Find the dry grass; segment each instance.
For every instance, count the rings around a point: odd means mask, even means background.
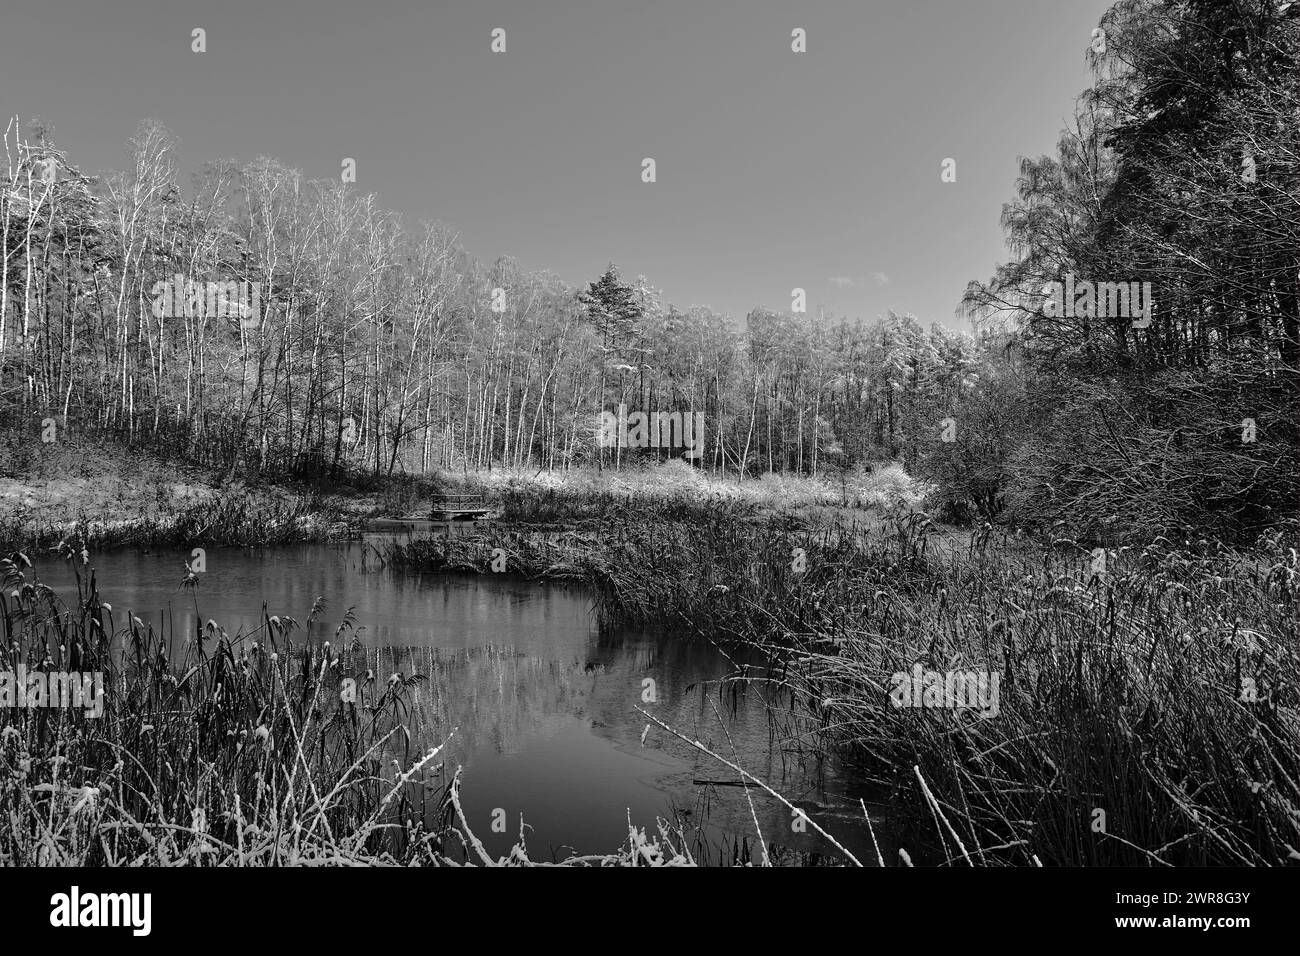
[[[583,581],[593,587],[605,623],[657,624],[717,641],[737,641],[759,647],[774,665],[761,679],[783,684],[799,706],[780,719],[784,736],[814,749],[839,747],[870,780],[888,794],[920,859],[980,864],[1167,865],[1288,864],[1300,860],[1300,628],[1296,615],[1300,569],[1295,549],[1277,534],[1247,554],[1207,542],[1157,542],[1108,553],[1106,573],[1094,575],[1089,551],[1063,540],[1036,551],[981,531],[963,554],[938,547],[938,530],[920,515],[898,520],[884,536],[849,524],[794,531],[780,518],[759,522],[718,514],[697,522],[641,512],[604,523],[596,534],[530,534],[498,528],[460,539],[432,539],[394,548],[393,560],[424,569],[487,571],[494,547],[507,552],[510,572]],[[894,708],[887,695],[890,676],[919,664],[935,670],[982,669],[1002,675],[1000,709],[996,718],[933,708]]]
[[[609,519],[634,510],[651,510],[660,515],[696,518],[707,514],[742,515],[782,513],[815,517],[828,510],[869,509],[883,512],[906,511],[919,506],[929,492],[928,487],[908,477],[899,465],[821,477],[772,473],[740,481],[733,475],[715,475],[678,459],[655,466],[626,466],[622,471],[586,469],[563,472],[532,472],[502,469],[454,477],[445,475],[439,482],[443,490],[482,495],[497,506],[502,520],[519,523],[590,523]]]
[[[40,866],[533,865],[522,838],[508,856],[494,860],[482,852],[459,808],[456,785],[442,786],[437,771],[446,742],[414,752],[408,724],[410,687],[420,679],[397,676],[378,688],[356,667],[365,654],[349,637],[355,624],[348,615],[324,645],[293,641],[300,625],[290,618],[267,616],[255,631],[230,637],[211,621],[199,635],[162,635],[132,616],[125,619],[99,597],[93,572],[79,580],[77,605],[65,608],[48,589],[31,579],[25,556],[16,553],[0,562],[4,593],[0,595],[1,670],[105,671],[107,686],[101,718],[70,708],[4,709],[0,719],[0,865]],[[657,837],[629,826],[628,843],[611,854],[568,859],[563,865],[692,865],[685,838],[662,822]],[[343,702],[340,692],[349,677],[357,683],[356,702]]]

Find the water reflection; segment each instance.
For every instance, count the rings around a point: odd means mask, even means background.
[[[356,666],[376,673],[376,695],[392,673],[425,678],[409,689],[413,753],[454,735],[442,756],[444,782],[461,766],[463,804],[476,834],[494,855],[504,854],[519,837],[521,813],[533,859],[610,851],[623,842],[630,822],[653,831],[657,817],[675,818],[696,828],[712,856],[740,840],[754,841],[755,816],[766,842],[809,854],[832,850],[815,832],[797,832],[790,810],[761,790],[737,786],[737,774],[647,721],[638,706],[761,778],[807,811],[864,862],[875,859],[854,790],[835,763],[783,747],[773,719],[783,720],[789,702],[736,681],[737,667],[759,662],[731,659],[696,638],[628,631],[599,634],[586,595],[577,589],[491,577],[418,576],[385,571],[374,560],[373,541],[336,545],[299,545],[259,551],[209,548],[198,594],[178,591],[187,554],[178,552],[100,554],[95,562],[101,594],[119,613],[127,610],[144,620],[167,621],[169,633],[190,634],[210,618],[232,635],[258,627],[264,613],[291,616],[304,625],[314,601],[323,596],[327,609],[308,630],[313,640],[331,640],[349,607],[357,623]],[[64,597],[75,594],[71,570],[60,562],[38,558],[35,571]]]

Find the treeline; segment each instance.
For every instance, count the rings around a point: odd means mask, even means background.
[[[1104,535],[1135,530],[1194,539],[1207,530],[1223,537],[1249,536],[1296,517],[1300,504],[1300,181],[1300,3],[1277,0],[1121,0],[1106,13],[1088,48],[1096,84],[1079,99],[1073,128],[1062,133],[1056,156],[1022,160],[1015,198],[1004,206],[1003,223],[1014,258],[986,284],[972,283],[962,306],[980,327],[1010,327],[1023,370],[1023,398],[1014,411],[1017,438],[1008,449],[1007,519],[1020,523],[1065,523]],[[1062,315],[1044,289],[1071,281],[1150,283],[1154,305],[1150,316],[1135,321],[1111,314],[1083,297]]]
[[[1053,156],[1025,160],[1003,220],[1013,258],[987,283],[972,283],[958,312],[974,321],[973,336],[893,314],[871,321],[754,310],[741,326],[708,308],[668,305],[644,277],[625,281],[613,266],[580,289],[502,258],[488,266],[471,259],[448,228],[429,224],[413,232],[351,184],[308,181],[276,160],[208,164],[181,190],[173,137],[150,121],[130,140],[130,168],[98,179],[82,174],[40,125],[6,131],[6,178],[0,200],[0,414],[34,433],[52,416],[60,427],[152,444],[231,472],[319,475],[360,468],[380,475],[438,469],[616,467],[681,452],[599,447],[599,413],[617,409],[705,414],[706,436],[698,467],[739,474],[794,471],[815,475],[895,461],[936,484],[943,515],[1049,527],[1063,522],[1098,538],[1126,531],[1253,535],[1295,515],[1300,488],[1296,419],[1300,364],[1300,4],[1271,0],[1122,0],[1109,11],[1087,49],[1097,76]],[[1140,322],[1086,299],[1053,309],[1049,284],[1150,283],[1154,308]],[[259,292],[232,303],[208,286]]]
[[[641,277],[625,283],[613,266],[584,289],[573,289],[551,274],[524,272],[509,258],[485,266],[468,257],[450,230],[432,224],[411,235],[370,197],[343,183],[309,182],[274,160],[206,165],[186,194],[177,186],[174,139],[157,123],[144,123],[132,141],[130,171],[96,179],[83,175],[38,126],[25,138],[10,124],[10,160],[0,216],[6,241],[0,321],[0,383],[5,411],[34,430],[50,414],[63,426],[157,444],[227,470],[319,472],[346,465],[383,473],[503,466],[558,468],[674,454],[673,450],[600,449],[596,437],[601,410],[704,412],[707,441],[701,467],[750,473],[796,470],[812,474],[900,457],[915,461],[960,387],[971,384],[980,355],[972,338],[895,315],[874,323],[754,311],[743,328],[705,307],[678,311]]]

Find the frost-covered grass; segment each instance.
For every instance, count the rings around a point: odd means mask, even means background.
[[[0,548],[34,547],[45,548],[69,542],[79,547],[102,548],[136,545],[175,545],[179,546],[216,545],[259,547],[297,542],[331,540],[352,535],[360,520],[321,501],[298,495],[231,487],[207,497],[170,507],[163,506],[130,516],[97,517],[93,510],[77,508],[72,517],[58,519],[21,510],[0,516]]]
[[[102,717],[86,717],[83,708],[1,708],[0,718],[0,866],[451,866],[548,865],[531,860],[523,836],[506,856],[494,859],[483,850],[459,807],[458,774],[445,786],[435,771],[447,740],[420,751],[410,748],[411,689],[420,679],[397,676],[346,703],[340,692],[346,679],[357,676],[353,621],[345,617],[330,642],[295,641],[301,629],[290,618],[266,617],[257,629],[231,637],[210,621],[197,641],[162,633],[111,606],[79,575],[77,604],[68,608],[32,577],[25,555],[16,554],[0,561],[0,671],[101,671],[106,675]],[[565,866],[694,866],[684,833],[660,821],[657,834],[630,825],[626,843],[608,853],[563,860]],[[81,570],[81,557],[65,549],[65,557]],[[166,648],[184,646],[181,656],[169,660]]]
[[[31,435],[17,435],[11,430],[0,432],[0,549],[55,546],[62,540],[93,548],[129,545],[218,545],[257,546],[334,538],[348,533],[343,523],[356,524],[360,513],[375,506],[371,500],[358,500],[353,508],[337,497],[324,497],[308,488],[229,481],[188,464],[164,460],[148,452],[111,443],[65,436],[47,445]]]
[[[830,477],[774,473],[743,479],[731,474],[714,474],[679,459],[657,465],[598,470],[591,468],[562,472],[541,472],[497,469],[460,476],[446,476],[442,481],[443,491],[481,495],[498,507],[503,520],[540,523],[590,520],[611,517],[631,509],[649,509],[681,516],[711,514],[751,515],[777,513],[818,513],[831,508],[893,513],[915,509],[924,502],[929,488],[907,475],[897,463]]]
[[[504,522],[582,524],[616,516],[636,507],[696,518],[712,513],[747,516],[782,513],[810,520],[845,513],[888,515],[917,509],[931,491],[895,463],[813,476],[775,473],[741,479],[732,473],[715,474],[678,459],[655,465],[626,464],[622,469],[551,471],[500,469],[461,474],[375,476],[344,471],[336,482],[324,474],[291,482],[231,480],[206,470],[105,441],[64,438],[46,446],[33,437],[0,430],[0,548],[54,545],[64,540],[99,548],[126,545],[229,545],[258,546],[353,536],[368,517],[421,516],[441,493],[481,494]]]
[[[1300,862],[1300,670],[1300,565],[1293,538],[1275,536],[1247,554],[1207,541],[1181,546],[1162,540],[1109,553],[1101,574],[1088,547],[1066,541],[1017,546],[984,527],[961,553],[940,544],[941,532],[921,514],[892,519],[882,533],[850,523],[797,528],[775,515],[757,520],[716,512],[704,520],[682,520],[668,511],[630,512],[602,527],[560,534],[496,527],[465,537],[424,539],[392,546],[393,560],[420,570],[489,571],[494,547],[507,552],[509,572],[586,582],[596,595],[603,623],[667,627],[683,638],[746,644],[762,651],[775,666],[755,679],[778,682],[796,703],[779,733],[786,746],[837,747],[893,800],[894,819],[906,824],[895,836],[933,861],[978,865],[1286,865]],[[919,666],[928,671],[992,671],[1001,681],[997,714],[892,705],[891,677]]]

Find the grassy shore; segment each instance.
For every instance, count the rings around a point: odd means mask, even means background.
[[[652,468],[587,469],[558,473],[503,469],[475,473],[378,476],[343,468],[335,478],[325,471],[297,476],[245,476],[237,480],[110,443],[66,438],[45,446],[34,438],[0,431],[0,550],[53,547],[64,541],[94,549],[130,546],[267,546],[297,542],[339,540],[358,536],[371,519],[429,516],[432,503],[444,494],[479,495],[498,521],[517,526],[593,527],[633,509],[693,519],[712,513],[752,517],[780,512],[796,523],[918,505],[926,491],[894,465],[837,479],[767,475],[741,482],[727,476],[715,476],[679,461]]]
[[[93,549],[127,546],[268,545],[300,540],[325,540],[346,535],[357,524],[358,504],[302,487],[266,482],[226,481],[221,476],[181,463],[165,461],[147,453],[108,443],[67,439],[46,446],[33,438],[0,432],[0,549],[47,548],[66,542]]]
[[[929,489],[907,476],[897,464],[835,477],[818,477],[766,474],[740,481],[733,475],[719,475],[694,467],[679,459],[651,467],[629,466],[622,470],[593,468],[555,473],[501,469],[462,475],[444,474],[433,479],[436,489],[453,493],[481,495],[495,510],[500,521],[514,525],[548,525],[590,529],[633,512],[652,512],[658,516],[694,520],[714,515],[746,517],[782,514],[795,523],[808,523],[838,516],[859,516],[918,507]]]
[[[468,825],[459,803],[459,774],[443,785],[438,758],[446,741],[423,752],[412,751],[409,698],[415,679],[396,677],[377,687],[364,669],[364,652],[350,637],[354,622],[346,617],[328,643],[297,640],[302,631],[293,619],[265,616],[260,628],[231,638],[210,621],[200,635],[162,635],[135,617],[123,620],[98,594],[93,574],[79,579],[76,605],[64,606],[31,576],[24,554],[0,559],[0,669],[16,673],[101,672],[107,676],[99,716],[87,716],[88,707],[6,709],[0,735],[0,866],[533,865],[523,836],[506,857],[491,858]],[[658,834],[631,827],[625,845],[604,855],[569,858],[562,865],[693,865],[685,835],[661,822]],[[81,558],[67,548],[65,559],[80,567]],[[183,654],[167,657],[179,636]]]
[[[548,533],[497,527],[469,537],[433,538],[392,546],[393,563],[422,570],[489,572],[504,552],[506,573],[581,581],[593,588],[604,623],[665,626],[684,635],[758,646],[774,664],[768,674],[737,673],[733,680],[780,680],[793,694],[799,713],[785,718],[783,732],[809,747],[837,747],[889,796],[894,817],[905,823],[900,839],[931,860],[960,864],[1135,865],[1294,864],[1300,860],[1300,642],[1296,615],[1300,573],[1292,538],[1276,535],[1248,554],[1200,541],[1111,551],[1101,574],[1090,551],[1068,540],[1037,550],[985,529],[960,549],[921,515],[896,518],[886,532],[840,521],[801,530],[776,517],[759,523],[721,512],[693,521],[642,509],[587,532]],[[1001,679],[998,713],[893,706],[890,679],[919,665],[928,671],[995,671]]]
[[[680,463],[665,468],[553,475],[501,472],[378,482],[362,487],[220,486],[177,470],[112,471],[81,514],[69,514],[77,495],[39,484],[48,461],[23,480],[47,497],[0,513],[0,543],[54,548],[80,567],[82,547],[137,542],[268,544],[354,533],[367,515],[410,514],[441,492],[482,494],[499,519],[467,533],[392,544],[383,558],[395,567],[424,572],[498,573],[582,583],[594,595],[602,624],[665,627],[684,637],[758,648],[772,666],[737,670],[727,680],[779,682],[795,706],[773,717],[784,740],[846,756],[881,796],[916,862],[1049,865],[1293,865],[1300,861],[1300,558],[1300,529],[1290,526],[1241,551],[1212,542],[1159,540],[1107,551],[1102,568],[1090,542],[1028,540],[987,527],[966,533],[940,528],[915,509],[925,493],[894,468],[845,480],[715,478]],[[329,648],[298,641],[295,621],[267,617],[257,632],[228,638],[216,628],[180,637],[186,652],[176,661],[161,653],[176,637],[115,616],[88,579],[75,606],[61,608],[14,550],[3,567],[3,642],[7,668],[105,670],[113,680],[103,719],[86,719],[64,711],[18,711],[0,733],[0,812],[13,822],[0,862],[487,863],[457,809],[453,788],[429,789],[422,776],[438,755],[407,753],[402,683],[373,692],[358,707],[338,701],[341,680],[355,674],[346,621]],[[997,712],[893,705],[892,680],[915,669],[984,672],[1000,677]],[[578,861],[604,864],[692,862],[680,832],[633,833],[622,851]],[[438,807],[439,827],[423,826],[428,806]],[[529,863],[523,844],[510,859]],[[142,493],[160,504],[142,510]]]

